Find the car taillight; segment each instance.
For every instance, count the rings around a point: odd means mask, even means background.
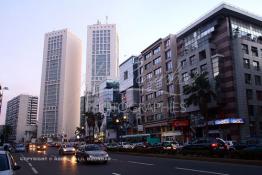
[[[212,146],[211,147],[215,148],[215,147],[219,146],[215,143],[214,143],[210,145]]]

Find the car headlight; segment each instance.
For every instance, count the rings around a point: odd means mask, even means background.
[[[65,147],[64,149],[63,147],[63,151],[66,151]]]
[[[75,151],[75,148],[74,148],[71,150]]]
[[[43,147],[44,148],[46,148],[45,144]]]

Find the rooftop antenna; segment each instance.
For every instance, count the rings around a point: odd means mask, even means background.
[[[106,16],[106,24],[108,24],[108,16]]]

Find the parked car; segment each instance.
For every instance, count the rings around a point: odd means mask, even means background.
[[[193,142],[186,145],[182,147],[182,151],[185,153],[187,151],[195,152],[202,151],[208,151],[214,153],[227,153],[225,152],[229,151],[229,147],[223,139],[219,138],[212,139],[212,138],[210,139],[202,139],[194,141]]]
[[[122,143],[122,148],[129,149],[134,149],[135,145],[131,143],[123,142]]]
[[[121,146],[117,143],[108,143],[110,144],[106,144],[106,147],[110,149],[115,148],[119,148]]]
[[[69,144],[64,144],[58,149],[60,150],[58,150],[60,155],[73,154],[75,154],[76,150],[73,145]]]
[[[163,143],[162,141],[162,146],[164,147],[161,147],[165,150],[175,150],[179,148],[180,148],[180,146],[178,142],[174,141],[164,141]]]
[[[98,162],[107,163],[110,158],[107,152],[103,150],[102,149],[99,145],[93,144],[88,144],[86,145],[80,146],[76,153],[76,156],[77,162]]]
[[[20,166],[18,166],[16,162],[14,160],[11,154],[7,151],[0,151],[0,174],[3,175],[14,175],[14,171],[18,170],[19,168],[20,170]]]
[[[16,144],[15,148],[15,152],[25,152],[26,150],[26,146],[23,144]]]

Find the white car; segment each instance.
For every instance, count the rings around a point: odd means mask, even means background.
[[[12,156],[8,151],[0,151],[0,175],[14,175],[16,170],[20,169],[20,166],[17,165]]]
[[[76,153],[76,156],[77,162],[99,162],[106,163],[110,160],[111,160],[107,152],[104,151],[99,145],[93,144],[88,144],[80,147],[79,148]]]

